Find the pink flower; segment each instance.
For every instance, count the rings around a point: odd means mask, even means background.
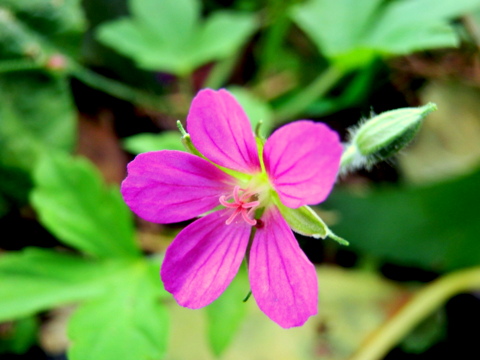
[[[338,136],[324,124],[303,120],[288,124],[275,131],[264,145],[256,141],[246,114],[234,98],[225,90],[215,91],[208,89],[199,92],[193,101],[187,120],[187,128],[194,146],[205,158],[183,152],[167,150],[140,154],[128,165],[128,175],[122,184],[122,194],[129,207],[142,218],[155,223],[175,223],[206,214],[183,229],[167,249],[161,271],[161,277],[166,288],[180,305],[194,309],[204,307],[216,299],[229,285],[246,255],[252,293],[260,309],[274,321],[284,328],[303,325],[310,316],[317,314],[318,298],[318,286],[315,268],[300,248],[289,226],[282,216],[278,207],[279,202],[290,208],[323,202],[330,192],[337,177],[342,149]]]

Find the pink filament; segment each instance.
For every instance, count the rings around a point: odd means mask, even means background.
[[[255,209],[261,203],[258,201],[246,201],[255,193],[245,191],[238,186],[235,186],[232,194],[228,197],[222,196],[219,198],[219,202],[225,207],[235,209],[231,216],[225,221],[227,225],[231,224],[238,214],[241,214],[245,222],[252,226],[255,226],[257,222],[256,220],[250,217],[252,213]],[[239,190],[244,191],[243,195],[239,197]],[[233,199],[233,202],[226,202],[231,199]]]

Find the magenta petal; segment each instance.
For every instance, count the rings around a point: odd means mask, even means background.
[[[199,92],[192,102],[187,119],[187,129],[194,145],[203,155],[218,165],[245,173],[253,174],[260,170],[260,166],[256,142],[248,119],[245,113],[234,97],[228,92],[224,90],[215,91],[210,89],[206,89]]]
[[[265,225],[257,230],[249,255],[249,276],[252,293],[260,309],[270,318],[284,328],[303,325],[309,317],[317,313],[318,301],[318,286],[315,268],[300,248],[292,232],[276,207],[268,208],[261,218]]]
[[[340,160],[343,150],[337,133],[328,128],[325,124],[304,120],[286,125],[275,131],[265,144],[263,156],[267,173],[283,204],[293,209],[307,204],[316,204],[325,200],[334,185],[339,169]]]
[[[209,304],[217,298],[228,286],[237,272],[244,256],[250,235],[251,227],[244,221],[235,222],[229,225],[224,224],[231,210],[227,209],[214,212],[194,222],[181,231],[167,250],[161,270],[161,276],[166,290],[173,294],[178,303],[183,306],[194,309],[200,308]]]
[[[208,211],[219,205],[219,197],[230,193],[234,185],[234,179],[204,159],[184,152],[166,150],[139,154],[128,166],[128,177],[122,182],[121,190],[124,200],[135,213],[146,220],[158,223],[170,223],[188,220]]]

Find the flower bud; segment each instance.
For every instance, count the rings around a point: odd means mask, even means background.
[[[362,124],[351,132],[351,140],[347,146],[342,159],[342,163],[343,171],[364,166],[369,166],[376,162],[389,158],[407,145],[414,137],[418,131],[423,120],[428,114],[437,109],[437,106],[433,103],[429,103],[423,106],[412,108],[404,108],[388,111],[373,117]]]

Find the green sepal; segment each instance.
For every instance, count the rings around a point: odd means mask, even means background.
[[[186,150],[192,154],[196,155],[200,157],[205,158],[196,148],[193,144],[190,136],[183,126],[183,125],[180,120],[177,120],[176,124],[182,136],[181,140]]]
[[[342,245],[348,246],[349,242],[333,233],[325,223],[311,207],[307,206],[303,206],[295,209],[289,208],[277,201],[276,204],[284,218],[293,231],[299,234],[317,239],[324,239],[328,237],[336,241]]]

